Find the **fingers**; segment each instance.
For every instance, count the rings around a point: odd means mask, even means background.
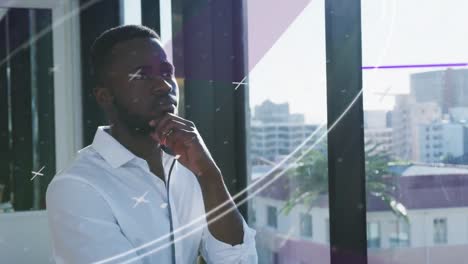
[[[181,117],[171,113],[168,113],[168,115],[170,115],[173,119],[174,120],[178,121],[179,122],[183,123],[188,126],[194,128],[195,128],[195,126],[193,122],[189,120],[187,120]]]
[[[196,140],[197,136],[196,136],[195,132],[182,129],[174,129],[173,132],[168,135],[164,138],[164,141],[165,145],[175,150],[176,154],[179,150],[187,149],[184,147],[190,146],[194,140]]]
[[[178,121],[170,119],[165,119],[160,122],[152,135],[155,140],[159,141],[162,145],[167,145],[166,140],[169,136],[171,136],[177,131],[185,131],[190,132],[194,131],[192,128]]]
[[[153,120],[149,122],[149,125],[155,128],[155,133],[157,133],[159,137],[166,131],[168,131],[168,127],[167,126],[171,123],[175,123],[180,125],[182,125],[177,128],[185,129],[190,131],[192,130],[196,130],[194,123],[188,120],[182,118],[176,115],[171,113],[167,113],[164,117],[159,120],[160,121]]]
[[[186,125],[190,127],[195,128],[195,126],[193,122],[180,117],[174,114],[170,113],[166,113],[166,115],[157,122],[155,121],[157,120],[152,120],[150,123],[151,126],[156,126],[156,128],[157,130],[159,126],[163,125],[163,123],[168,121],[171,120],[175,120]]]

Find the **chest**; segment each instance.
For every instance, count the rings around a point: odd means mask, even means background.
[[[164,175],[159,167],[160,173],[157,167],[148,171],[139,170],[129,171],[129,175],[124,176],[127,180],[132,174],[132,180],[126,182],[120,186],[121,190],[114,194],[121,194],[113,199],[122,201],[113,205],[116,218],[122,231],[135,248],[147,244],[151,244],[143,253],[170,243],[171,220],[175,233],[175,238],[182,238],[176,244],[176,251],[179,257],[185,256],[186,260],[196,257],[202,236],[204,220],[204,210],[203,201],[198,184],[193,175],[187,175],[176,169],[172,172],[169,189],[169,197],[164,181],[156,175]],[[154,255],[157,259],[164,259],[169,251],[161,249],[160,256]],[[128,197],[122,199],[124,192]],[[185,261],[181,263],[191,263],[191,261]]]

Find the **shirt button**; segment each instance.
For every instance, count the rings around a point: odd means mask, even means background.
[[[163,203],[159,206],[163,209],[167,208],[168,204],[169,203]]]

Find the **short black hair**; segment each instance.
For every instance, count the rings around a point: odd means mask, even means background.
[[[103,77],[104,70],[110,61],[110,56],[112,49],[117,43],[137,38],[155,38],[160,40],[160,36],[152,29],[141,25],[123,25],[106,30],[95,40],[91,48],[91,71],[95,84],[103,84],[104,75]]]

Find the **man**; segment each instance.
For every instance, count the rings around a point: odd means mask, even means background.
[[[72,165],[54,177],[47,190],[46,201],[55,259],[59,263],[195,263],[199,252],[208,263],[257,263],[254,238],[256,232],[249,228],[238,211],[224,184],[221,172],[211,156],[195,126],[192,122],[177,116],[178,89],[174,76],[174,68],[168,60],[157,34],[146,27],[130,25],[110,29],[97,38],[92,49],[92,60],[96,84],[94,92],[97,101],[108,117],[111,126],[98,128],[92,144],[81,150]]]

